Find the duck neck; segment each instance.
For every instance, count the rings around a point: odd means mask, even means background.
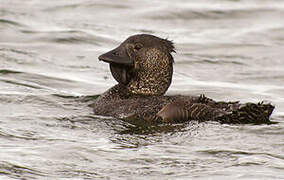
[[[172,65],[166,65],[164,66],[160,64],[157,68],[147,68],[145,69],[141,68],[135,75],[135,76],[129,83],[126,87],[129,92],[136,95],[151,96],[160,96],[165,94],[171,83],[172,79],[173,68]]]

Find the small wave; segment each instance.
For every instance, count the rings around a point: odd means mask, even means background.
[[[0,69],[0,74],[5,74],[3,75],[10,74],[17,74],[22,72],[16,71],[5,69]]]
[[[261,7],[263,6],[255,7],[245,7],[229,8],[225,8],[221,9],[217,7],[206,7],[208,8],[198,7],[192,8],[188,6],[183,6],[185,7],[178,7],[169,9],[168,7],[160,9],[151,9],[147,11],[142,12],[143,16],[144,16],[150,19],[161,20],[170,20],[168,21],[177,20],[195,20],[199,19],[214,20],[218,19],[247,18],[258,16],[264,16],[268,14],[278,12],[282,13],[282,9],[277,9],[277,7]]]
[[[214,149],[210,149],[208,150],[199,150],[198,152],[212,155],[217,156],[228,156],[243,155],[247,156],[258,155],[270,156],[270,157],[279,159],[284,160],[284,156],[282,155],[268,153],[258,152],[252,152],[236,150],[220,150]]]
[[[81,8],[84,9],[94,9],[94,8],[98,9],[102,8],[107,9],[105,8],[118,9],[128,9],[129,7],[129,5],[127,4],[117,4],[112,2],[110,3],[104,2],[106,3],[90,2],[88,3],[80,3],[64,5],[60,5],[53,7],[45,8],[43,11],[51,12],[62,11],[77,9]]]
[[[17,49],[9,48],[0,48],[0,52],[1,51],[5,52],[6,51],[19,54],[28,55],[36,55],[34,53],[30,52]]]
[[[76,180],[78,176],[79,177],[83,179],[101,179],[103,176],[98,173],[91,171],[85,171],[81,169],[75,169],[73,168],[69,170],[57,171],[56,173],[60,174],[60,177],[62,177],[62,176],[67,179],[68,178],[72,178],[77,177],[75,178]]]
[[[17,77],[19,73],[20,74],[27,74],[29,73],[25,73],[18,71],[11,70],[5,69],[0,69],[0,74],[2,74],[2,78],[1,76],[0,81],[4,82],[5,83],[12,84],[14,85],[27,87],[37,89],[42,89],[42,87],[34,83],[26,82],[22,82],[18,80],[14,79],[15,80],[11,79],[3,78],[3,76],[13,76]]]
[[[5,175],[12,178],[28,179],[32,178],[30,179],[41,177],[47,177],[48,175],[38,170],[23,166],[11,163],[4,161],[0,161],[0,174]]]
[[[25,83],[19,82],[15,80],[14,81],[12,80],[6,80],[0,79],[0,81],[10,84],[21,86],[27,87],[30,88],[39,89],[43,89],[42,87],[35,85],[30,84],[32,83]]]
[[[25,26],[24,25],[18,22],[10,20],[4,19],[0,19],[0,27],[1,25],[1,24],[6,25],[11,25],[21,27]]]
[[[48,92],[53,94],[60,94],[74,96],[79,96],[83,95],[80,93],[68,91],[72,87],[77,87],[84,86],[87,84],[86,83],[70,79],[63,78],[61,77],[57,77],[35,73],[31,73],[16,71],[5,69],[0,70],[0,75],[3,74],[0,77],[0,82],[3,82],[7,84],[14,85],[15,85],[16,89],[24,89],[20,87],[25,87],[28,89],[23,88],[28,91],[33,90],[33,89],[38,91],[35,92],[40,92],[44,93],[44,94]],[[26,91],[22,92],[18,91],[14,93],[18,94],[27,93]],[[9,93],[4,91],[0,93],[0,94],[4,94]]]
[[[53,96],[66,99],[76,99],[80,96],[69,95],[59,94],[52,94],[52,96]]]
[[[36,140],[40,139],[39,138],[33,137],[31,134],[31,132],[27,132],[29,133],[29,135],[25,134],[27,135],[17,135],[12,133],[6,132],[5,132],[0,129],[0,137],[3,137],[7,139],[14,139],[29,140],[33,140],[31,141]]]
[[[52,31],[44,30],[46,31],[34,30],[23,30],[20,32],[31,34],[37,34],[37,37],[35,37],[41,41],[48,41],[58,43],[65,43],[63,44],[70,43],[74,44],[77,43],[85,43],[98,45],[97,40],[96,42],[97,39],[86,33],[82,31],[74,30],[66,30]]]
[[[67,44],[90,44],[98,46],[102,43],[104,44],[107,43],[111,43],[115,42],[111,39],[95,35],[93,32],[89,31],[82,30],[66,29],[51,30],[49,29],[39,30],[35,30],[25,29],[20,31],[23,33],[29,34],[33,34],[36,35],[34,41],[47,41],[56,43]]]
[[[175,63],[180,64],[197,64],[195,63],[202,64],[219,64],[221,65],[226,64],[241,65],[247,65],[243,62],[241,62],[242,60],[247,59],[248,59],[248,57],[240,56],[224,56],[226,55],[220,56],[222,55],[216,56],[212,56],[206,55],[208,56],[202,56],[190,54],[183,54],[190,59],[192,60],[180,60]],[[185,59],[184,57],[183,59]]]
[[[181,60],[176,63],[177,64],[221,64],[219,65],[226,64],[241,65],[245,65],[245,64],[241,62],[235,61],[229,60],[231,61],[223,60],[215,60],[207,59],[204,59],[200,60],[189,60],[191,61],[185,60]]]

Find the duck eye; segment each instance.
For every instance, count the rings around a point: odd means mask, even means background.
[[[142,49],[143,45],[142,47],[142,44],[138,43],[136,45],[135,43],[134,50],[138,51],[138,50]]]

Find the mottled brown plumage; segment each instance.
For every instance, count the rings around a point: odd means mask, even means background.
[[[113,76],[119,83],[110,89],[98,98],[94,105],[94,113],[98,115],[109,116],[125,119],[133,122],[140,121],[144,123],[163,123],[182,122],[192,120],[196,120],[201,122],[206,121],[217,121],[223,123],[270,123],[269,118],[274,108],[271,104],[258,103],[258,104],[251,103],[241,104],[237,102],[217,102],[202,95],[198,97],[192,96],[163,96],[171,83],[173,70],[173,58],[171,54],[174,50],[173,42],[147,34],[133,35],[127,39],[118,47],[111,51],[100,56],[100,60],[110,63],[110,68]]]

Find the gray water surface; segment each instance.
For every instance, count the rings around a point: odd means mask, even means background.
[[[42,1],[38,0],[0,0],[0,179],[145,179],[284,179],[284,7],[284,1],[274,0],[243,0],[157,1],[119,0],[113,1],[75,0]],[[256,102],[264,100],[273,103],[276,107],[271,119],[279,123],[271,125],[223,125],[211,122],[203,123],[191,122],[183,124],[165,125],[154,127],[142,127],[129,124],[120,120],[107,117],[100,117],[93,115],[91,105],[98,96],[116,83],[110,74],[108,65],[98,61],[97,57],[102,53],[112,49],[129,36],[138,33],[148,33],[172,40],[176,43],[176,48],[173,83],[167,94],[199,95],[203,94],[216,100],[237,100],[241,102]]]

